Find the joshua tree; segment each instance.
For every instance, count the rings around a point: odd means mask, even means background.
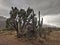
[[[37,15],[33,12],[35,11],[29,7],[28,8],[25,12],[25,9],[19,9],[21,10],[17,9],[17,7],[12,8],[14,7],[10,8],[12,9],[10,12],[10,17],[11,18],[7,19],[6,23],[8,28],[8,25],[13,27],[13,29],[14,27],[17,33],[17,37],[23,36],[29,33],[27,33],[28,31],[26,33],[26,27],[30,28],[28,29],[27,30],[29,30],[30,34],[28,35],[32,34],[33,36],[33,32],[35,36],[37,25],[37,18],[35,16]],[[41,32],[43,23],[43,17],[40,23],[40,10],[39,12],[39,20],[38,25],[39,29],[38,29],[41,36]],[[28,26],[29,25],[31,26]],[[33,29],[30,29],[31,28]]]
[[[8,21],[9,19],[9,26],[11,26],[16,29],[17,34],[17,38],[19,34],[18,26],[18,22],[16,18],[18,13],[18,11],[17,7],[13,8],[12,6],[11,8],[12,10],[10,12],[10,18],[6,20]]]

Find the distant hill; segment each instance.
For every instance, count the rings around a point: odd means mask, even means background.
[[[6,25],[6,19],[8,18],[1,16],[0,17],[0,29],[4,29]]]
[[[55,26],[46,24],[43,24],[43,28],[48,28],[46,27],[53,28],[60,28],[60,27]]]

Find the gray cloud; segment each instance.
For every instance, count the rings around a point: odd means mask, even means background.
[[[60,17],[60,14],[56,14],[58,15],[47,15],[43,17],[44,19],[44,24],[48,24],[60,27],[60,19],[59,21]]]
[[[47,15],[52,14],[56,14],[60,13],[60,0],[27,0],[27,4],[28,4],[34,8],[35,8],[36,11],[39,11],[40,10],[42,15]]]
[[[36,12],[41,11],[41,15],[47,15],[52,14],[50,15],[55,14],[59,14],[60,12],[60,0],[0,0],[0,10],[3,6],[5,8],[1,10],[7,10],[7,13],[9,11],[11,6],[17,6],[19,8],[25,8],[25,9],[30,6],[31,7],[36,11]],[[2,5],[2,6],[1,7],[1,5]]]
[[[50,24],[51,22],[51,24],[60,25],[60,20],[59,22],[60,16],[60,0],[0,0],[0,15],[2,16],[9,17],[9,12],[11,7],[14,6],[18,7],[20,9],[21,8],[25,8],[26,10],[29,6],[34,9],[37,14],[39,10],[40,12],[41,10],[41,14],[44,18],[44,20],[46,20],[44,23],[46,22]],[[48,16],[49,14],[49,18]],[[55,16],[52,16],[53,15]],[[57,16],[56,17],[56,15],[57,15]],[[45,17],[46,16],[48,17]]]
[[[25,0],[0,0],[0,15],[7,17],[9,17],[9,12],[12,6],[14,7],[18,7],[20,9],[21,8],[25,8],[26,9],[28,5],[25,3]]]

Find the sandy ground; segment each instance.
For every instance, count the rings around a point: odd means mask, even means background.
[[[0,37],[0,45],[60,45],[60,31],[55,32],[57,31],[55,31],[51,33],[48,37],[46,41],[46,44],[42,44],[44,43],[40,44],[42,43],[35,41],[37,40],[31,41],[25,40],[16,38],[16,34],[15,36],[16,32],[15,34],[13,33],[11,33],[7,32],[2,34],[1,32]]]
[[[34,41],[36,40],[31,41],[33,40],[29,40],[25,39],[26,40],[22,39],[16,37],[16,33],[14,32],[3,32],[5,33],[1,33],[0,36],[0,45],[40,45],[40,43],[36,42]]]
[[[49,36],[49,38],[47,40],[47,45],[60,45],[60,31],[53,31]]]

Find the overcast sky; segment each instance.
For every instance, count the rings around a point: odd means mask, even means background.
[[[40,12],[41,10],[41,15],[43,16],[44,20],[44,24],[48,24],[58,26],[60,27],[60,0],[0,0],[0,16],[10,17],[9,16],[9,12],[12,6],[15,6],[19,8],[19,9],[23,8],[27,9],[29,7],[33,8],[35,11],[37,15],[39,10]]]

